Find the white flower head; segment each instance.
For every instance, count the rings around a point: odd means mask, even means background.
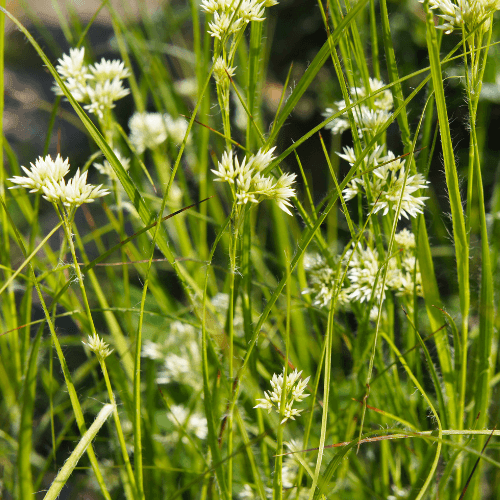
[[[159,113],[136,113],[129,119],[130,141],[139,154],[140,153],[144,152],[146,148],[153,149],[157,147],[167,139],[167,130],[163,115]]]
[[[302,371],[298,372],[296,368],[293,373],[288,373],[285,390],[285,407],[283,411],[283,417],[281,425],[289,419],[293,419],[300,414],[302,410],[293,408],[294,402],[300,402],[310,394],[303,394],[310,377],[301,380],[300,376]],[[256,400],[260,402],[253,408],[262,408],[268,410],[269,414],[273,408],[279,415],[280,411],[284,379],[284,374],[279,375],[274,374],[270,382],[272,387],[272,391],[264,391],[265,398]]]
[[[396,244],[400,247],[404,249],[413,249],[416,247],[415,240],[415,236],[412,232],[407,229],[404,229],[395,234],[395,238]]]
[[[221,40],[227,35],[233,34],[239,31],[245,25],[242,19],[232,12],[230,11],[228,12],[224,12],[220,15],[219,12],[215,12],[213,18],[212,22],[208,23],[210,28],[208,32],[212,37],[217,38]]]
[[[446,34],[450,34],[455,29],[461,29],[463,26],[467,32],[472,31],[484,21],[480,29],[485,32],[489,29],[490,23],[489,17],[496,11],[500,9],[500,0],[429,0],[429,7],[432,9],[438,9],[442,13],[436,14],[446,22],[437,27],[444,30]],[[422,2],[425,0],[418,0]]]
[[[324,128],[331,130],[332,135],[338,135],[349,129],[350,129],[350,124],[346,117],[341,116],[336,118],[335,118],[326,124]],[[344,109],[345,105],[344,101],[339,101],[337,104],[341,105],[338,109],[330,108],[326,108],[322,115],[326,120],[332,116],[337,113],[340,109]]]
[[[265,19],[264,15],[265,11],[264,3],[259,1],[253,0],[242,0],[238,12],[239,17],[246,23],[253,21],[261,22]],[[234,1],[239,3],[238,0]]]
[[[168,136],[175,144],[180,145],[183,141],[187,131],[188,123],[185,118],[181,117],[175,119],[167,114],[163,114],[164,121]],[[191,143],[191,135],[188,135],[187,143]]]
[[[61,201],[65,206],[72,207],[78,207],[84,203],[91,203],[97,198],[109,194],[109,190],[101,189],[102,185],[96,186],[86,183],[88,171],[80,174],[80,169],[78,169],[74,177],[69,180],[66,185],[64,178],[57,182],[48,182],[46,186],[43,186],[43,197],[51,202]]]
[[[58,183],[68,172],[70,167],[68,158],[64,161],[59,153],[54,161],[49,154],[44,159],[40,156],[35,162],[35,164],[31,163],[31,168],[29,171],[25,166],[20,167],[26,172],[26,176],[15,176],[7,180],[18,185],[8,189],[23,188],[29,189],[31,193],[38,192],[42,192],[43,188],[49,182]]]
[[[267,151],[263,151],[261,147],[256,154],[252,156],[249,162],[253,168],[259,172],[261,172],[267,168],[275,158],[273,154],[276,148],[275,146]]]
[[[115,78],[122,79],[126,78],[130,76],[130,72],[128,68],[125,68],[123,61],[117,60],[110,61],[102,58],[100,63],[95,64],[90,66],[89,69],[94,79],[102,82],[106,80],[114,80]]]
[[[380,132],[392,115],[389,111],[381,109],[371,109],[367,106],[361,105],[359,110],[355,110],[354,117],[356,124],[361,131],[366,131],[374,135]],[[363,137],[361,133],[359,137]]]
[[[105,112],[115,107],[114,102],[124,97],[130,93],[129,89],[124,88],[122,82],[119,77],[116,77],[112,80],[98,81],[94,87],[87,85],[87,93],[91,103],[83,107],[88,110],[88,111],[95,114],[102,119]]]
[[[232,151],[226,152],[223,153],[221,160],[218,163],[218,170],[210,170],[219,178],[215,181],[223,182],[227,182],[233,185],[239,176],[244,177],[248,174],[249,170],[246,161],[246,157],[240,165],[238,158],[234,156]]]
[[[219,56],[215,62],[213,72],[213,76],[215,80],[217,85],[221,85],[224,87],[229,87],[229,77],[233,77],[235,73],[236,67],[229,67],[222,56]]]
[[[393,98],[391,90],[385,90],[372,97],[372,105],[368,107],[368,101],[364,101],[361,105],[352,109],[354,119],[359,129],[360,137],[362,131],[366,131],[376,134],[390,117],[390,112],[393,107]],[[369,88],[362,87],[351,87],[350,92],[353,101],[357,101],[368,96],[373,94],[385,86],[385,83],[375,78],[369,78]],[[333,135],[340,134],[351,127],[345,113],[331,121],[324,127],[331,130]],[[333,102],[333,107],[326,108],[322,114],[324,118],[328,118],[339,111],[346,108],[346,104],[344,100]]]
[[[203,11],[211,14],[215,13],[217,10],[221,10],[223,9],[225,5],[225,1],[223,0],[222,1],[216,0],[202,0],[201,4],[200,6]]]
[[[103,119],[104,113],[115,107],[114,102],[129,94],[129,90],[124,88],[121,80],[131,75],[130,71],[124,67],[124,63],[118,60],[110,61],[104,59],[92,66],[88,67],[84,64],[84,48],[79,49],[70,49],[70,55],[63,55],[56,68],[73,98],[79,102],[86,103],[85,109]],[[62,89],[56,83],[52,89],[57,95],[63,95]]]
[[[289,199],[296,196],[295,189],[290,186],[295,182],[296,174],[289,174],[284,173],[280,177],[273,188],[273,192],[272,197],[277,203],[279,208],[289,215],[293,215],[287,207],[291,207],[292,205]]]
[[[110,350],[108,344],[102,340],[96,332],[92,337],[89,334],[88,339],[88,343],[83,341],[81,342],[85,345],[92,351],[95,353],[99,361],[103,361],[107,357],[113,352],[113,349]]]
[[[84,79],[89,77],[87,65],[84,65],[85,48],[78,49],[74,48],[70,50],[70,54],[64,54],[58,61],[56,68],[61,77],[66,79],[69,78],[81,79],[83,77]]]
[[[207,421],[205,417],[200,414],[195,412],[190,415],[188,409],[181,405],[172,405],[168,416],[174,425],[182,427],[186,433],[192,433],[202,440],[206,439],[208,432]]]
[[[265,199],[275,199],[280,209],[292,216],[288,208],[292,205],[288,199],[295,196],[295,190],[292,186],[296,179],[296,174],[282,174],[275,183],[273,177],[264,175],[262,171],[274,160],[273,154],[275,147],[266,152],[259,150],[257,154],[251,156],[240,164],[236,156],[231,152],[225,152],[218,164],[218,169],[211,171],[219,178],[215,181],[225,181],[232,185],[232,189],[237,204],[244,205],[251,203],[256,204]]]
[[[399,219],[403,216],[408,219],[409,216],[414,217],[423,213],[423,208],[428,197],[414,196],[413,193],[421,189],[426,189],[428,183],[421,174],[412,175],[407,177],[405,182],[405,169],[403,166],[399,171],[399,176],[395,172],[387,179],[385,185],[378,182],[373,182],[372,187],[372,193],[376,201],[373,202],[374,206],[374,213],[381,211],[385,216],[391,210],[396,211],[401,199],[401,205]]]
[[[115,172],[110,163],[105,159],[102,164],[94,163],[93,166],[102,174],[108,176],[109,180],[114,181],[118,180]],[[125,170],[127,171],[130,167],[130,159],[128,158],[122,157],[118,150],[114,149],[113,151]]]
[[[149,359],[156,360],[162,359],[164,355],[163,354],[161,348],[159,344],[148,339],[145,339],[142,346],[141,356]]]

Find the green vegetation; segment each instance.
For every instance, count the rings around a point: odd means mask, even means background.
[[[500,367],[498,362],[500,269],[500,166],[496,136],[500,95],[497,0],[337,1],[307,5],[273,0],[207,0],[162,5],[156,17],[122,15],[106,0],[85,26],[66,2],[53,2],[66,43],[63,48],[37,18],[27,27],[1,5],[1,117],[4,113],[4,60],[14,59],[4,34],[5,23],[14,23],[52,79],[51,103],[37,103],[46,113],[45,147],[25,163],[26,152],[2,133],[0,184],[0,498],[78,498],[85,494],[112,499],[412,499],[500,499],[499,412]],[[100,58],[90,39],[103,12],[111,18],[113,59]],[[67,121],[86,135],[87,151],[53,137]],[[313,43],[308,40],[308,26],[317,28]]]

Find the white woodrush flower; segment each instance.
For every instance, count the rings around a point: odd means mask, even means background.
[[[436,15],[446,21],[437,27],[444,30],[446,34],[450,34],[455,29],[461,29],[463,26],[467,32],[473,31],[478,25],[485,21],[480,29],[484,32],[489,29],[490,23],[489,17],[496,11],[500,9],[500,0],[429,0],[429,8],[435,10],[439,9],[441,13]],[[422,3],[425,0],[418,0]]]
[[[148,339],[145,339],[142,346],[141,356],[149,359],[156,360],[162,359],[164,356],[161,349],[161,345]]]
[[[343,116],[335,118],[326,124],[325,128],[330,130],[333,135],[343,134],[342,133],[350,128],[349,120]],[[326,119],[337,113],[341,109],[345,109],[345,104],[344,101],[340,101],[337,103],[335,103],[335,108],[326,108],[322,115]],[[344,102],[344,105],[337,109],[336,104],[340,104]]]
[[[273,177],[267,176],[262,173],[273,160],[274,147],[268,151],[259,150],[257,154],[251,156],[240,164],[236,156],[233,157],[232,151],[223,153],[222,159],[218,163],[218,169],[211,171],[219,178],[215,181],[224,181],[231,184],[236,203],[240,205],[251,203],[256,204],[265,199],[272,199],[276,201],[279,208],[288,214],[292,215],[288,208],[292,205],[289,199],[295,196],[295,190],[292,186],[296,179],[296,174],[282,174],[279,179],[275,182]]]
[[[238,499],[241,500],[253,500],[257,498],[257,497],[253,490],[249,484],[244,484],[242,489],[238,494]]]
[[[129,136],[130,141],[139,154],[140,153],[144,152],[146,148],[154,149],[167,139],[167,131],[163,115],[159,113],[136,113],[129,119],[130,138]]]
[[[205,417],[199,413],[194,412],[190,415],[187,407],[180,405],[171,405],[168,417],[174,425],[183,427],[186,433],[191,433],[202,440],[206,439],[208,432],[207,421]],[[187,439],[182,441],[187,443]]]
[[[372,97],[371,102],[365,101],[358,107],[352,109],[354,119],[360,131],[367,131],[375,135],[390,117],[393,106],[393,99],[391,90],[385,90]],[[385,83],[377,79],[369,78],[369,89],[363,87],[351,87],[350,92],[352,101],[357,101],[372,94],[385,86]],[[331,130],[333,134],[339,134],[351,127],[345,114],[331,121],[324,127]],[[333,107],[326,108],[323,114],[324,118],[328,118],[339,111],[346,108],[346,104],[344,100],[334,102]]]
[[[275,158],[273,154],[276,148],[275,146],[267,151],[263,151],[261,147],[256,154],[252,156],[249,162],[254,169],[260,172],[266,169],[271,163]]]
[[[310,377],[301,380],[300,376],[303,372],[296,369],[293,372],[288,374],[285,389],[285,406],[281,425],[289,419],[293,420],[300,414],[302,410],[293,408],[294,402],[300,402],[310,394],[303,394]],[[268,410],[269,414],[273,408],[280,415],[281,403],[281,397],[283,389],[284,377],[284,369],[281,375],[274,374],[270,382],[272,387],[272,391],[264,391],[265,399],[256,399],[260,402],[253,408],[262,408]]]
[[[399,171],[399,176],[394,172],[384,181],[378,182],[376,181],[371,184],[373,198],[377,201],[373,201],[374,209],[374,213],[381,211],[385,215],[391,210],[395,212],[398,208],[401,197],[401,204],[399,218],[402,216],[406,218],[413,217],[423,213],[423,208],[428,197],[421,197],[413,196],[413,192],[427,188],[428,183],[421,174],[409,175],[406,179],[405,184],[405,169],[403,166]]]
[[[84,203],[91,203],[97,198],[109,194],[108,189],[101,189],[102,185],[96,186],[86,183],[88,171],[80,174],[80,169],[78,169],[74,177],[69,180],[67,184],[63,178],[58,182],[53,182],[49,181],[43,188],[43,197],[51,202],[61,201],[66,207],[78,207]]]
[[[201,363],[201,356],[198,344],[197,330],[192,325],[178,321],[171,322],[169,333],[162,342],[156,342],[152,345],[148,343],[148,349],[143,352],[143,356],[162,361],[155,381],[159,384],[168,384],[174,382],[191,386],[197,390],[201,387],[202,381],[200,369]]]
[[[328,307],[334,295],[336,287],[336,271],[329,266],[324,257],[319,254],[306,254],[304,258],[304,267],[308,274],[309,279],[311,286],[303,291],[304,294],[311,294],[313,299],[313,304],[320,307]]]
[[[381,156],[384,147],[376,145],[374,150],[361,165],[361,170],[371,170],[371,173],[366,173],[363,179],[359,175],[351,179],[343,191],[344,199],[347,201],[362,193],[366,194],[365,178],[368,180],[374,207],[374,213],[381,211],[384,216],[391,210],[396,211],[398,207],[400,198],[402,197],[400,217],[416,217],[419,213],[423,213],[424,202],[429,197],[413,196],[416,191],[427,188],[428,183],[421,174],[410,175],[405,179],[405,161],[400,158],[396,159],[395,155],[389,150],[386,156]],[[343,154],[337,153],[340,157],[348,161],[352,167],[356,162],[356,157],[352,148],[346,147]]]
[[[79,102],[85,103],[84,108],[102,119],[105,113],[115,106],[114,102],[128,95],[130,91],[123,87],[122,80],[130,75],[129,69],[125,67],[123,62],[118,60],[110,61],[103,58],[101,62],[89,67],[83,64],[84,56],[84,48],[80,49],[70,49],[70,55],[63,55],[56,68],[73,98]],[[62,89],[56,83],[52,88],[56,95],[63,95]]]
[[[379,262],[378,251],[369,247],[363,248],[359,243],[354,249],[346,252],[345,261],[349,262],[347,276],[350,283],[346,292],[348,295],[349,300],[359,301],[361,303],[370,301],[374,289],[375,291],[374,296],[375,304],[381,303],[385,298],[385,292],[390,288],[393,283],[399,283],[399,277],[400,271],[395,265],[395,260],[391,258],[387,264],[388,268],[384,287],[382,287],[383,275],[382,263]]]
[[[261,22],[265,19],[264,15],[265,11],[264,4],[265,3],[254,0],[242,0],[237,15],[246,23],[253,21]],[[239,3],[239,1],[235,0],[235,2]]]
[[[230,82],[229,77],[233,77],[235,73],[236,67],[229,67],[228,65],[222,56],[219,56],[215,62],[213,72],[213,76],[215,80],[217,85],[220,85],[226,88],[229,87]]]
[[[124,79],[130,76],[130,72],[128,68],[125,68],[123,61],[117,60],[110,61],[102,58],[100,63],[93,64],[89,68],[93,78],[98,81],[103,82],[107,80],[113,80],[116,78],[120,79]]]
[[[73,78],[68,78],[65,82],[66,87],[76,101],[81,102],[89,101],[87,89],[88,89],[87,80],[81,81],[77,79]],[[63,96],[64,94],[62,90],[58,84],[56,84],[52,87],[52,91],[57,95]]]
[[[346,187],[343,191],[344,200],[348,201],[357,195],[364,192],[366,186],[363,178],[354,176],[348,183]],[[359,168],[363,170],[372,169],[381,163],[386,160],[382,156],[384,146],[375,144],[374,150],[364,159]],[[337,152],[338,156],[348,161],[351,167],[356,163],[357,159],[353,148],[349,147],[343,147],[343,154]]]
[[[230,1],[228,6],[228,3],[224,0],[202,0],[200,7],[204,12],[210,13],[212,14],[219,10],[225,10],[230,7],[229,6],[231,2]]]
[[[118,76],[111,80],[98,81],[94,87],[87,85],[87,94],[90,100],[90,104],[84,105],[84,108],[90,112],[95,114],[102,119],[105,112],[115,107],[114,102],[124,97],[130,93],[130,90],[123,87],[122,82]]]
[[[240,173],[240,171],[246,169],[246,157],[240,166],[239,162],[237,157],[235,157],[233,162],[233,151],[225,152],[223,153],[221,160],[218,163],[218,169],[216,170],[212,169],[211,171],[218,177],[215,181],[223,182],[227,182],[234,185],[236,179]]]
[[[219,12],[215,12],[213,16],[213,20],[208,23],[209,27],[208,33],[213,37],[221,40],[227,35],[233,34],[239,31],[244,25],[244,21],[232,12],[230,11],[228,12],[224,12],[220,15]]]
[[[102,340],[96,332],[92,337],[89,334],[88,338],[88,342],[81,341],[83,344],[87,346],[90,350],[94,352],[97,357],[99,361],[102,361],[113,352],[112,348],[110,351],[108,344]]]
[[[58,61],[59,64],[55,68],[62,78],[73,78],[78,79],[82,77],[89,78],[87,65],[84,65],[85,48],[76,49],[78,48],[71,48],[69,54],[64,54]]]
[[[354,118],[359,131],[366,131],[373,135],[375,135],[380,132],[392,115],[392,113],[388,111],[380,109],[371,109],[367,106],[361,105],[359,110],[355,110],[354,114]],[[362,137],[361,132],[359,136]]]
[[[273,192],[272,197],[277,203],[279,208],[289,215],[293,215],[287,207],[291,207],[292,205],[289,200],[291,198],[296,196],[295,189],[290,186],[295,182],[296,174],[289,174],[284,173],[280,177],[276,183],[272,190]]]
[[[404,249],[413,249],[416,247],[415,240],[415,236],[412,232],[407,229],[404,229],[395,234],[395,241],[398,246]]]
[[[167,114],[163,115],[165,125],[167,132],[168,137],[176,144],[181,144],[183,141],[187,131],[188,126],[188,122],[182,117],[175,119]],[[191,143],[191,136],[190,133],[187,139],[187,143]]]
[[[102,164],[98,163],[94,163],[93,166],[102,174],[107,176],[110,181],[117,181],[118,179],[114,170],[109,162],[105,158]],[[130,159],[122,156],[121,155],[118,150],[114,149],[113,151],[125,170],[127,171],[130,167]]]
[[[181,380],[185,376],[189,374],[191,370],[191,366],[189,360],[185,357],[174,353],[170,353],[165,357],[163,370],[158,374],[157,383],[166,384]]]
[[[31,168],[29,171],[25,166],[20,166],[26,174],[26,176],[15,176],[7,180],[18,185],[8,189],[23,188],[29,189],[31,193],[42,192],[43,187],[49,182],[58,183],[68,172],[70,167],[69,162],[69,158],[63,160],[59,153],[54,161],[49,154],[45,158],[39,157],[35,162],[35,164],[31,163]]]

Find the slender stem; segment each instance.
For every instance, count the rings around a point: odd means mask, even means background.
[[[99,361],[103,374],[110,401],[113,406],[113,416],[121,449],[126,471],[127,478],[133,491],[134,499],[138,496],[137,488],[133,471],[131,466],[121,425],[114,395],[104,359],[99,358]]]
[[[97,333],[94,324],[83,280],[83,277],[76,255],[72,232],[73,214],[74,207],[71,207],[70,211],[66,212],[63,207],[61,211],[55,203],[54,205],[56,210],[62,218],[64,222],[64,228],[65,234],[71,253],[73,260],[75,272],[76,273],[83,300],[85,310],[89,324],[91,333],[93,335]]]
[[[229,286],[228,328],[229,344],[229,380],[231,384],[231,388],[233,387],[234,369],[234,310],[235,296],[234,291],[236,267],[236,250],[238,239],[238,221],[232,229],[230,239],[230,263]],[[233,460],[232,456],[233,452],[233,418],[234,404],[229,404],[228,425],[228,487],[232,492]]]

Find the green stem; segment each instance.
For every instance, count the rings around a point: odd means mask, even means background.
[[[114,395],[104,359],[99,358],[99,361],[103,374],[110,401],[113,406],[113,416],[116,428],[124,462],[128,481],[133,491],[134,498],[137,498],[138,494],[134,474],[131,466],[121,425]]]
[[[237,221],[231,232],[230,245],[230,263],[229,286],[228,328],[229,344],[229,379],[232,389],[234,381],[234,319],[235,291],[236,255],[236,249],[238,241],[238,230],[239,222]],[[234,406],[233,401],[229,404],[228,425],[228,487],[232,497],[233,457],[232,459],[233,450],[233,416]]]

